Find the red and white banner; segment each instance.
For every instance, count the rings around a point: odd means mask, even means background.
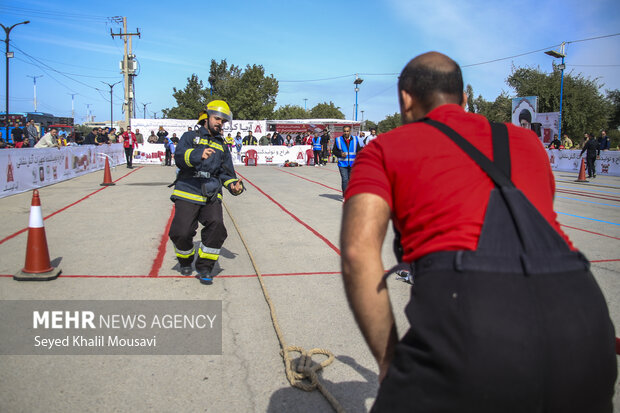
[[[0,198],[57,183],[104,168],[105,158],[104,154],[110,157],[110,165],[114,166],[126,162],[122,144],[114,144],[98,146],[90,145],[55,148],[34,148],[6,149],[0,150]]]

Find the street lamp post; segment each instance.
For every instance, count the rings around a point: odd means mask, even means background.
[[[357,73],[354,81],[355,89],[355,121],[357,121],[358,103],[358,98],[359,86],[363,81],[363,79],[361,77],[360,79]]]
[[[0,26],[4,29],[6,36],[5,40],[6,48],[6,90],[6,107],[6,117],[5,121],[6,129],[6,137],[5,135],[6,142],[9,142],[9,59],[13,57],[13,53],[9,53],[9,39],[10,31],[16,26],[22,24],[27,24],[31,22],[25,21],[23,22],[17,23],[9,27],[4,26],[0,22]]]
[[[113,84],[111,84],[102,81],[102,82],[110,87],[110,94],[111,110],[110,127],[111,129],[114,127],[113,124],[113,87],[118,84],[122,82],[120,81],[119,81]]]
[[[545,54],[557,58],[562,58],[561,63],[559,67],[561,71],[561,80],[560,103],[559,116],[558,135],[558,139],[562,140],[562,133],[561,135],[562,127],[562,111],[563,89],[563,75],[565,67],[564,60],[566,56],[565,51],[565,42],[562,43],[560,47],[560,52],[554,51],[555,50],[546,51]]]

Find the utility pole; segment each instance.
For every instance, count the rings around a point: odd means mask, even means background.
[[[146,119],[146,107],[149,103],[150,104],[152,103],[150,102],[145,104],[143,103],[142,102],[143,107],[144,119]]]
[[[303,99],[304,101],[304,110],[307,111],[307,100],[309,99],[305,98]]]
[[[74,102],[74,95],[75,97],[76,93],[71,93],[68,95],[71,95],[72,99],[71,108],[72,106],[71,114],[72,112],[72,117],[74,120],[75,123],[75,119]]]
[[[113,84],[111,84],[102,81],[102,82],[110,87],[110,101],[111,105],[110,122],[110,127],[111,129],[114,127],[113,124],[113,87],[118,84],[122,82],[120,81],[119,81]]]
[[[155,119],[157,119],[157,112],[153,112],[154,118]]]
[[[9,59],[13,57],[13,52],[9,52],[9,39],[10,33],[13,28],[18,25],[25,24],[29,24],[31,21],[25,21],[23,22],[17,23],[9,27],[7,27],[2,24],[0,26],[4,29],[6,36],[5,40],[6,48],[6,104],[6,115],[5,124],[6,130],[5,141],[8,142],[10,137],[9,134]]]
[[[34,83],[34,112],[37,112],[37,103],[36,86],[36,79],[44,76],[42,75],[37,76],[25,75],[28,77],[32,78]]]
[[[110,28],[111,37],[123,37],[124,43],[124,55],[123,60],[121,63],[121,71],[124,76],[124,100],[123,107],[125,115],[125,121],[129,126],[130,119],[134,117],[135,106],[133,92],[133,78],[136,76],[137,64],[135,60],[135,55],[132,54],[132,37],[137,35],[140,39],[141,35],[139,29],[136,29],[136,33],[127,33],[127,18],[123,16],[123,32],[115,33],[114,34]]]
[[[90,115],[90,105],[92,104],[86,104],[87,108],[87,119],[86,117],[87,122],[91,122]]]

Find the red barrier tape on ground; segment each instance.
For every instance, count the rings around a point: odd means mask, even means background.
[[[62,274],[57,278],[98,278],[102,279],[109,278],[154,278],[149,275],[81,275],[77,274],[71,275]],[[290,273],[281,273],[261,274],[265,277],[287,277],[311,275],[340,275],[339,271],[334,272],[312,272]],[[256,274],[238,274],[240,275],[231,274],[229,275],[216,275],[215,278],[256,278]],[[179,275],[162,275],[155,277],[159,279],[169,278],[192,279],[195,277],[191,277]],[[13,277],[13,274],[0,274],[0,278],[6,278]]]
[[[294,219],[305,227],[323,241],[339,255],[341,254],[339,249],[317,231],[311,227],[299,218],[289,211],[283,206],[263,191],[257,186],[239,173],[236,174],[242,178],[279,207]]]
[[[620,240],[620,238],[615,237],[599,233],[583,229],[566,225],[562,224],[560,224],[560,226],[568,228],[585,232],[593,234],[618,240]]]
[[[166,246],[168,239],[168,235],[171,224],[174,217],[175,211],[174,205],[166,226],[164,232],[161,237],[160,242],[158,249],[158,253],[154,261],[151,269],[149,273],[149,277],[157,277],[163,263],[164,258],[166,250]]]
[[[99,192],[108,188],[108,186],[105,186],[89,194],[75,202],[60,209],[54,212],[43,218],[45,220],[85,200],[93,195],[97,194]],[[0,245],[6,241],[13,238],[22,233],[28,230],[28,227],[26,227],[6,237],[0,241]],[[119,178],[115,182],[116,182],[124,178],[130,174],[142,168],[140,167],[131,171],[125,175]]]
[[[285,171],[281,169],[277,169],[280,171],[294,176],[305,180],[311,182],[325,187],[332,190],[342,193],[342,191],[338,189],[331,187],[319,182],[311,180],[305,177],[286,171]]]

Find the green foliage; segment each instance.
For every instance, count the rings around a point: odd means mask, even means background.
[[[364,130],[369,130],[373,128],[377,129],[378,131],[378,124],[370,120],[364,120],[363,124]]]
[[[329,103],[326,102],[320,103],[313,107],[309,112],[309,118],[332,119],[345,119],[345,115],[340,111],[340,107],[336,107],[333,102],[330,101]]]
[[[192,74],[187,80],[188,81],[186,87],[182,90],[178,90],[173,86],[173,96],[176,100],[178,106],[171,108],[161,110],[164,118],[179,119],[197,119],[199,113],[205,109],[209,93],[204,89],[203,84],[196,74]]]
[[[470,110],[469,112],[481,114],[491,121],[496,122],[511,122],[511,116],[512,100],[508,97],[507,93],[503,91],[493,102],[486,101],[480,94],[476,99],[472,99],[472,105],[474,110]],[[469,95],[468,97],[468,107],[469,105]]]
[[[296,105],[286,105],[282,106],[275,110],[272,116],[272,119],[305,119],[309,118],[309,113],[305,109],[300,106]]]
[[[469,84],[468,83],[466,87],[467,101],[467,108],[470,113],[476,113],[475,108],[473,87]]]
[[[229,66],[225,59],[218,63],[214,60],[211,61],[209,80],[210,88],[205,88],[201,80],[194,74],[188,79],[188,83],[184,90],[178,91],[175,87],[173,95],[177,102],[177,107],[162,110],[166,118],[195,119],[201,111],[205,109],[207,103],[212,100],[221,99],[228,103],[236,119],[267,119],[271,118],[276,103],[275,99],[279,89],[278,82],[272,75],[266,77],[263,65],[247,65],[244,71],[236,65]]]
[[[378,125],[378,133],[384,133],[389,131],[402,125],[402,121],[400,113],[395,113],[392,115],[386,116],[385,120],[380,121]]]
[[[584,132],[597,132],[607,127],[611,107],[609,102],[605,100],[599,91],[600,85],[596,79],[585,78],[580,74],[574,75],[572,72],[564,75],[564,90],[562,114],[562,131],[571,136],[582,136]],[[516,90],[517,96],[538,96],[538,113],[559,112],[561,72],[554,64],[554,71],[550,74],[543,73],[539,68],[513,68],[512,73],[506,80],[507,84]]]
[[[610,106],[610,115],[608,119],[608,128],[616,130],[620,125],[620,90],[617,89],[613,90],[607,90],[607,99]]]

